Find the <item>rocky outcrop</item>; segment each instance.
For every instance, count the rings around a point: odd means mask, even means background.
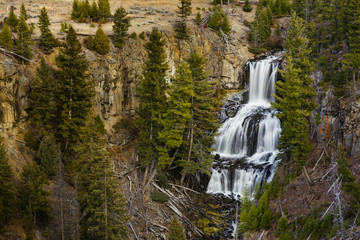
[[[100,115],[104,121],[107,129],[110,129],[119,119],[133,116],[138,103],[136,92],[136,87],[142,78],[143,65],[147,58],[147,53],[144,47],[146,40],[136,39],[129,39],[122,50],[116,49],[113,45],[111,52],[104,56],[98,54],[84,48],[84,54],[90,63],[89,68],[89,80],[94,86],[95,91],[94,104],[94,110],[95,114]],[[183,59],[187,57],[191,49],[195,49],[208,59],[207,66],[207,70],[211,78],[215,80],[218,84],[217,88],[234,89],[238,89],[240,85],[239,81],[243,66],[252,56],[243,45],[237,42],[227,45],[220,41],[218,35],[208,29],[197,29],[191,29],[191,42],[179,41],[174,37],[174,33],[165,29],[160,29],[166,40],[166,44],[165,48],[167,56],[167,62],[169,66],[168,79],[174,74],[177,66]],[[0,66],[0,85],[1,91],[0,98],[1,102],[0,109],[0,126],[3,131],[7,131],[11,129],[15,123],[24,120],[27,116],[29,84],[35,77],[35,73],[37,64],[30,64],[26,66],[21,66],[6,64]],[[53,54],[45,56],[47,62],[52,65],[56,64],[54,60],[59,50],[56,50]],[[37,63],[40,57],[38,54],[34,60]],[[147,35],[151,34],[147,31]]]

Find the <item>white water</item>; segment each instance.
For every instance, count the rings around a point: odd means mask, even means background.
[[[219,130],[216,140],[214,155],[218,154],[220,158],[213,170],[211,178],[208,185],[207,192],[215,194],[219,193],[236,197],[243,195],[246,189],[252,193],[256,185],[264,181],[271,181],[275,171],[278,139],[281,130],[279,118],[274,117],[275,110],[270,109],[270,103],[274,100],[272,96],[275,92],[274,84],[276,83],[278,63],[274,57],[255,62],[249,62],[250,78],[249,100],[247,104],[242,105],[234,117],[226,120]]]

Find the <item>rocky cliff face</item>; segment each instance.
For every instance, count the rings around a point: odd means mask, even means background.
[[[94,99],[94,112],[102,117],[108,130],[120,118],[128,117],[134,115],[138,102],[136,94],[136,87],[141,80],[143,65],[147,58],[147,53],[144,47],[145,40],[137,39],[129,39],[123,49],[119,50],[113,47],[109,54],[102,56],[94,52],[84,49],[84,54],[90,63],[89,68],[89,81],[93,84],[96,93]],[[233,89],[239,89],[239,76],[241,76],[242,67],[252,56],[243,45],[237,42],[227,45],[221,42],[215,33],[207,29],[193,29],[191,37],[191,44],[184,42],[180,42],[173,37],[173,32],[167,31],[162,31],[167,43],[166,45],[167,61],[169,65],[168,77],[174,74],[177,66],[182,59],[186,58],[192,48],[196,49],[208,58],[207,70],[212,78],[217,80],[218,84],[218,88]],[[1,102],[0,111],[0,126],[2,131],[9,133],[17,123],[25,121],[27,116],[29,85],[36,75],[36,68],[40,55],[37,55],[33,63],[23,66],[8,64],[0,65],[0,85],[1,91],[0,98]],[[59,50],[52,54],[45,57],[48,63],[54,65],[54,60]]]

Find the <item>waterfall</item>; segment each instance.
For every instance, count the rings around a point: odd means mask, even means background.
[[[212,175],[208,184],[207,192],[214,194],[220,193],[229,196],[237,197],[242,196],[246,189],[252,194],[256,185],[262,182],[272,180],[277,160],[276,156],[278,152],[277,147],[279,137],[281,129],[279,119],[274,116],[276,110],[270,108],[270,103],[275,100],[272,95],[275,93],[275,84],[277,77],[279,63],[275,57],[270,57],[256,62],[249,62],[248,65],[250,73],[249,81],[250,85],[249,92],[249,99],[247,104],[239,104],[236,115],[227,119],[219,129],[215,141],[214,150],[215,160]]]

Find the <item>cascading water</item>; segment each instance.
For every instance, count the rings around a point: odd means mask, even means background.
[[[208,184],[207,192],[214,194],[220,193],[228,196],[232,196],[236,198],[244,194],[246,188],[252,194],[256,185],[265,181],[271,181],[274,174],[274,170],[276,165],[277,145],[281,129],[279,119],[274,116],[276,110],[270,108],[270,103],[274,100],[272,96],[275,92],[275,84],[277,77],[279,62],[274,56],[269,58],[255,62],[249,62],[248,65],[250,73],[250,78],[249,99],[247,104],[238,105],[237,113],[232,117],[227,119],[219,129],[214,148],[215,161],[211,178]]]

